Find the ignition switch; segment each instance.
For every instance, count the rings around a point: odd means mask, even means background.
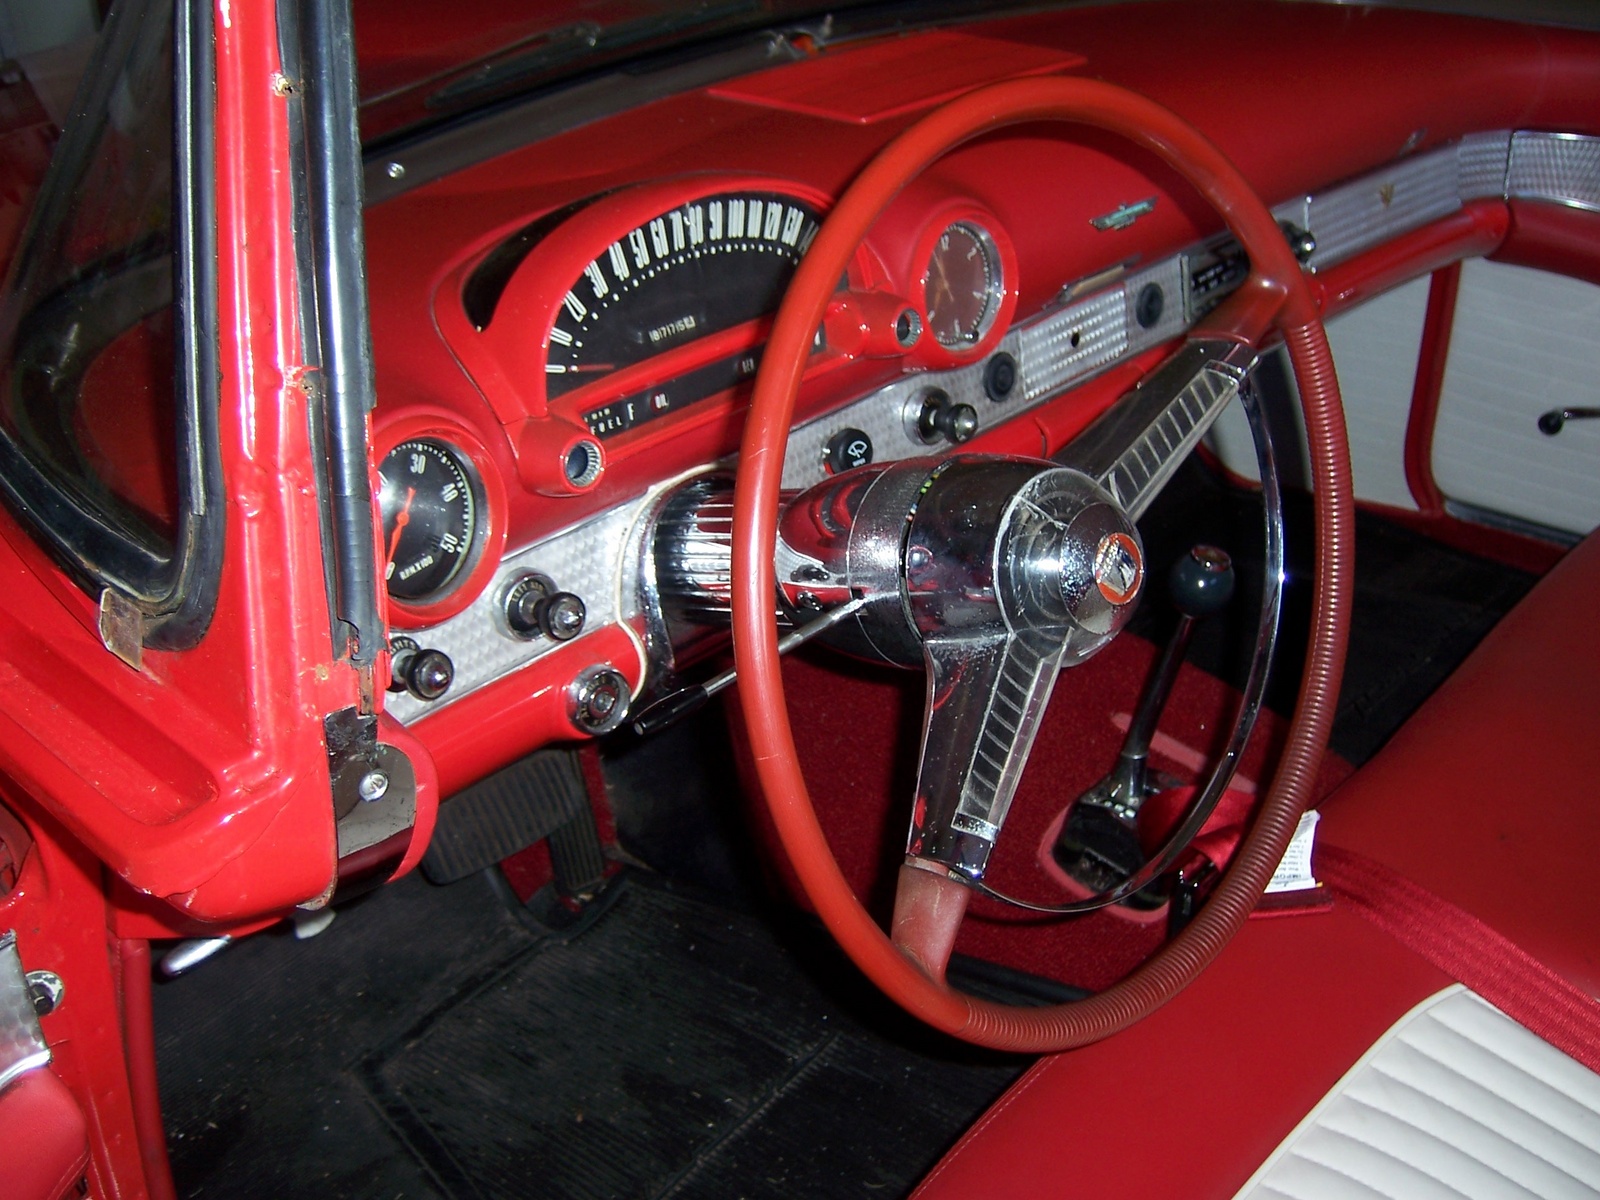
[[[626,718],[631,697],[631,689],[625,677],[613,667],[598,665],[587,668],[576,677],[568,687],[568,711],[573,724],[581,731],[596,736],[609,732],[621,725]]]

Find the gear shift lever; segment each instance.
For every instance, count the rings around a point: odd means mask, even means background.
[[[1120,883],[1143,864],[1145,856],[1137,833],[1136,816],[1145,799],[1162,785],[1152,783],[1148,766],[1149,746],[1185,656],[1196,621],[1223,609],[1234,592],[1235,576],[1229,555],[1219,548],[1199,544],[1178,559],[1168,577],[1168,593],[1181,618],[1140,696],[1116,764],[1108,775],[1081,796],[1071,807],[1052,853],[1064,870],[1093,891],[1103,891]],[[1144,906],[1142,892],[1128,902]]]

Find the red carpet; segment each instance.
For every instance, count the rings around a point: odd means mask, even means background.
[[[818,654],[786,660],[785,674],[790,716],[814,803],[846,876],[882,919],[892,906],[893,877],[904,850],[923,706],[921,674],[881,670]],[[1154,657],[1152,645],[1125,634],[1089,663],[1062,674],[987,876],[996,889],[1044,903],[1067,898],[1038,862],[1037,851],[1046,828],[1069,802],[1103,776],[1114,760],[1123,735],[1112,716],[1131,711]],[[1141,926],[1104,912],[1065,919],[1034,914],[976,898],[956,950],[1091,989],[1104,988],[1138,965],[1165,935],[1162,925]],[[1166,711],[1152,762],[1157,768],[1187,779],[1193,776],[1193,755],[1181,753],[1181,746],[1212,754],[1229,731],[1236,696],[1227,686],[1204,672],[1184,667]],[[1283,742],[1287,722],[1264,712],[1239,771],[1247,779],[1267,781]],[[1323,795],[1351,769],[1332,755],[1323,768]],[[757,800],[754,824],[771,835]]]

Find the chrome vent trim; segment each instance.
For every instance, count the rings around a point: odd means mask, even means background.
[[[1468,135],[1457,144],[1456,154],[1459,192],[1463,201],[1505,196],[1510,159],[1512,135],[1506,131]]]
[[[1125,350],[1128,340],[1124,286],[1073,305],[1021,331],[1019,359],[1025,391],[1022,398],[1031,402],[1053,393],[1067,383],[1115,359]]]

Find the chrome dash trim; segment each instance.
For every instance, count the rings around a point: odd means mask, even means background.
[[[1446,147],[1392,164],[1359,179],[1274,209],[1275,215],[1292,220],[1300,213],[1317,244],[1308,261],[1313,271],[1351,257],[1396,236],[1457,211],[1462,207],[1455,145]]]
[[[1510,198],[1542,200],[1589,211],[1600,211],[1600,138],[1576,134],[1524,131],[1512,135],[1505,194]]]
[[[16,945],[15,930],[0,934],[0,1091],[26,1072],[47,1065],[51,1058],[51,1052],[41,1030],[27,978]]]
[[[411,721],[436,711],[564,645],[543,637],[528,640],[512,634],[504,619],[503,600],[506,588],[530,570],[547,576],[561,590],[578,594],[586,605],[586,630],[598,630],[637,614],[635,587],[622,588],[623,565],[633,528],[656,493],[637,498],[504,557],[492,583],[465,610],[419,634],[402,629],[428,647],[445,652],[455,665],[455,681],[441,699],[427,703],[406,693],[389,693],[384,706],[401,721]]]

